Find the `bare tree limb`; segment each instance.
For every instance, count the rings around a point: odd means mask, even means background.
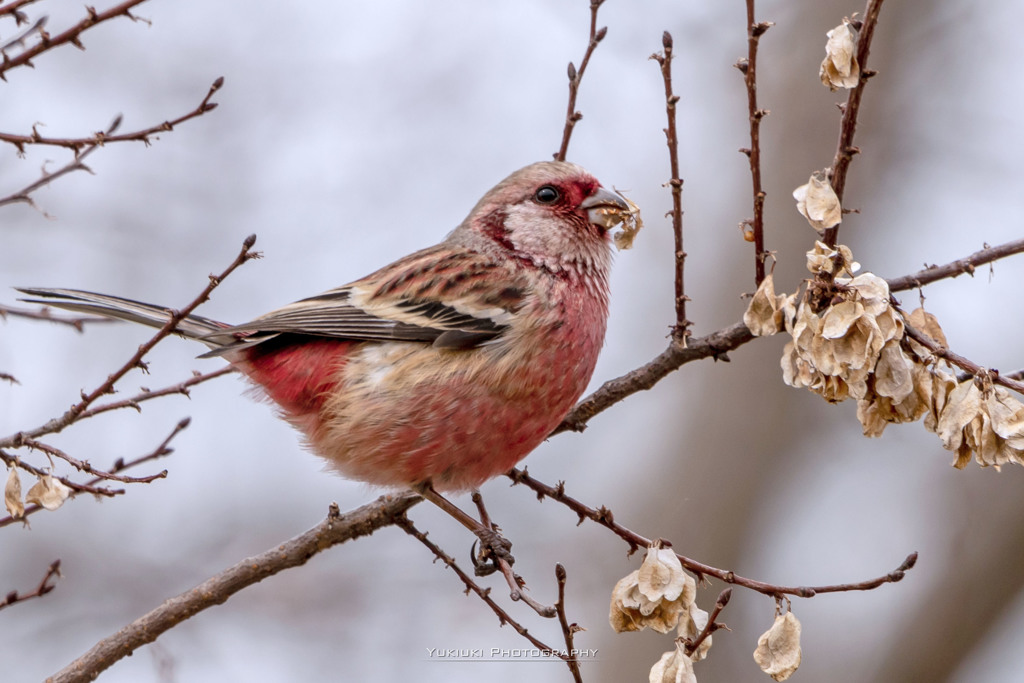
[[[66,683],[92,680],[120,659],[130,655],[141,646],[154,641],[163,633],[205,609],[221,604],[241,590],[289,568],[300,566],[319,553],[333,546],[368,535],[385,526],[396,524],[406,511],[423,498],[410,492],[381,498],[344,514],[340,513],[336,504],[331,505],[327,518],[312,529],[264,553],[245,559],[199,585],[169,600],[110,636],[101,640],[90,650],[48,679],[48,683]]]

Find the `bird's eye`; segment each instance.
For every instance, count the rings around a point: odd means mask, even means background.
[[[544,185],[535,192],[534,199],[539,203],[549,205],[555,203],[561,198],[561,194],[558,189],[550,185]]]

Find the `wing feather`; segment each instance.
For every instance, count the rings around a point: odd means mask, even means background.
[[[217,331],[243,335],[232,348],[258,342],[279,334],[301,334],[361,341],[408,341],[428,343],[445,348],[462,349],[474,347],[497,338],[505,331],[527,295],[527,282],[522,274],[483,255],[465,250],[454,250],[449,245],[439,245],[409,256],[359,281],[295,302],[243,324]],[[485,286],[496,281],[499,287]]]

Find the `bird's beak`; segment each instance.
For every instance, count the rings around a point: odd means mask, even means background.
[[[624,198],[618,194],[600,186],[596,192],[582,201],[580,207],[586,210],[589,221],[606,231],[623,222],[626,216],[632,213],[632,209]]]

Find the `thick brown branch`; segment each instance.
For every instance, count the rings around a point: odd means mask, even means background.
[[[383,527],[396,524],[408,509],[422,499],[412,492],[391,496],[387,496],[342,515],[333,503],[326,519],[308,531],[259,555],[245,559],[201,584],[167,601],[157,608],[124,627],[116,633],[98,642],[94,647],[49,679],[49,683],[63,683],[92,680],[120,659],[130,655],[138,648],[157,639],[161,634],[206,609],[225,602],[236,593],[286,569],[303,565],[315,555],[333,546],[368,535]]]
[[[567,431],[582,431],[591,418],[628,396],[639,391],[651,389],[660,380],[686,363],[706,358],[728,361],[728,352],[754,339],[752,334],[743,322],[738,323],[703,337],[689,339],[685,347],[673,340],[667,349],[650,362],[620,377],[605,382],[600,388],[580,402],[554,431],[552,435]]]

